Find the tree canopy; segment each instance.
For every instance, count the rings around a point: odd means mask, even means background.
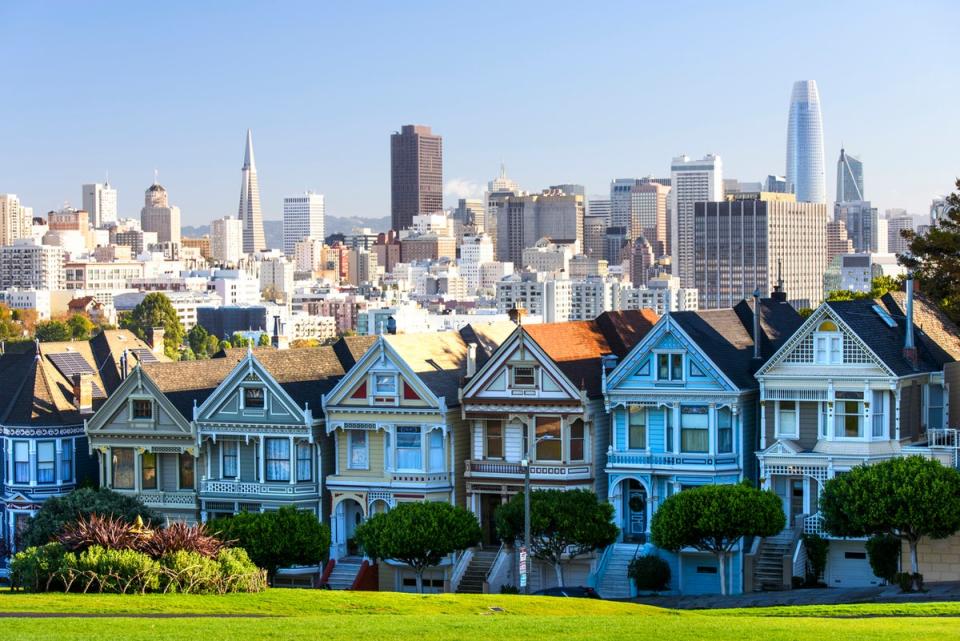
[[[909,241],[909,252],[898,256],[899,262],[913,272],[925,296],[933,301],[956,322],[960,321],[960,178],[956,182],[957,191],[946,197],[945,215],[921,235],[912,230],[903,230],[901,235]]]
[[[86,316],[82,314],[73,314],[67,319],[66,324],[74,340],[89,340],[96,327],[92,321]]]
[[[856,292],[849,290],[833,290],[827,293],[827,301],[838,301],[868,299],[876,299],[891,291],[898,291],[903,288],[904,277],[882,276],[872,278],[871,285],[871,290],[868,292]]]
[[[38,321],[35,327],[35,338],[41,342],[54,342],[69,341],[74,337],[71,329],[66,322],[58,320]]]
[[[418,593],[423,591],[422,575],[426,568],[437,565],[448,555],[478,544],[481,538],[481,530],[476,518],[471,512],[445,502],[430,501],[401,503],[387,512],[375,515],[357,527],[354,536],[367,555],[376,559],[393,559],[407,564],[415,571]]]
[[[563,584],[563,561],[572,559],[579,555],[604,548],[616,541],[619,530],[613,522],[614,508],[607,502],[601,502],[594,493],[588,490],[533,490],[531,494],[531,548],[527,553],[533,557],[550,564],[554,568],[559,586]],[[500,506],[495,513],[498,534],[505,541],[514,542],[524,540],[524,495],[520,493],[513,496],[508,503]]]
[[[161,326],[164,330],[164,351],[169,358],[177,359],[179,348],[184,338],[184,330],[169,299],[162,292],[153,292],[146,295],[142,302],[135,307],[130,314],[123,319],[121,326],[132,331],[142,340],[147,340],[150,329]]]
[[[917,546],[922,537],[938,539],[946,538],[960,530],[960,472],[937,461],[918,456],[892,458],[872,465],[859,466],[826,482],[820,498],[820,512],[825,530],[837,536],[854,537],[893,535],[908,543],[910,549],[912,574],[919,573]]]
[[[735,545],[745,536],[774,536],[786,526],[786,520],[780,498],[770,491],[761,491],[744,483],[731,485],[708,485],[684,490],[667,498],[656,511],[651,522],[651,535],[653,543],[659,547],[675,553],[686,546],[714,554],[718,560],[722,595],[727,593],[726,561]]]

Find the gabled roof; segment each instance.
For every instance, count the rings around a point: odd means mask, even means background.
[[[659,320],[658,316],[652,309],[643,309],[615,312],[603,312],[595,321],[606,338],[608,344],[618,358],[624,358],[635,345],[639,343]]]
[[[121,357],[124,351],[128,349],[128,373],[137,363],[136,353],[142,350],[152,353],[156,359],[162,362],[171,362],[162,352],[154,353],[148,344],[139,338],[129,330],[121,329],[114,330],[104,330],[89,340],[105,390],[110,395],[121,383]]]
[[[373,345],[377,341],[377,336],[349,336],[342,337],[334,343],[333,348],[338,357],[346,370],[351,369]]]
[[[920,294],[914,294],[914,310],[915,338],[922,349],[927,349],[932,359],[941,364],[960,360],[960,328],[943,312],[933,303]],[[905,322],[906,294],[898,291],[885,294],[880,300],[893,317],[901,324]]]

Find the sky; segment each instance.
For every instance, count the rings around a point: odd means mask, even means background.
[[[80,207],[82,184],[108,179],[119,191],[120,216],[137,217],[155,169],[187,226],[237,213],[246,129],[252,128],[265,219],[280,218],[283,198],[309,189],[325,194],[328,215],[374,217],[390,215],[389,135],[405,124],[427,124],[444,137],[445,202],[478,194],[505,162],[508,174],[530,192],[561,183],[584,183],[588,195],[608,193],[611,178],[668,174],[672,156],[719,153],[726,177],[749,181],[784,172],[787,112],[793,80],[816,79],[821,93],[829,197],[835,193],[835,164],[841,145],[864,161],[865,193],[875,206],[927,213],[931,198],[950,191],[960,172],[960,48],[955,33],[960,7],[957,1],[725,3],[699,1],[649,2],[217,2],[34,2],[0,1],[0,67],[5,83],[0,108],[0,193],[15,193],[38,215],[67,203]]]

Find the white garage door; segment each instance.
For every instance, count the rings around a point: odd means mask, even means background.
[[[881,580],[872,573],[863,542],[862,543],[831,540],[829,549],[825,573],[827,585],[835,587],[864,587],[881,584]]]

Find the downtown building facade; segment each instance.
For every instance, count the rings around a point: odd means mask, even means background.
[[[248,129],[247,133],[244,160],[242,168],[242,177],[241,192],[238,210],[238,217],[243,223],[243,253],[248,254],[254,254],[267,248],[264,233],[259,191],[259,186],[252,141],[252,132]]]
[[[181,213],[179,207],[170,205],[167,191],[159,183],[154,183],[145,191],[145,203],[141,211],[141,228],[143,232],[151,232],[156,234],[156,243],[175,243],[179,244],[181,236]]]
[[[558,189],[548,189],[539,194],[505,196],[496,206],[497,231],[496,256],[499,261],[522,264],[524,250],[534,246],[540,239],[548,239],[556,244],[579,242],[583,247],[585,202],[581,194],[570,194]]]
[[[802,80],[794,83],[791,96],[787,130],[786,179],[798,202],[810,202],[821,203],[826,202],[825,167],[822,120],[818,88],[815,80]]]
[[[284,253],[288,256],[293,256],[297,243],[303,240],[310,240],[323,241],[325,230],[325,203],[323,195],[309,191],[302,195],[284,198],[283,211],[283,245]]]
[[[719,201],[724,198],[722,161],[719,155],[709,154],[699,160],[692,160],[686,155],[675,157],[671,164],[671,181],[670,206],[672,219],[670,223],[670,245],[672,253],[672,274],[679,277],[684,287],[694,287],[694,204],[698,202]],[[615,261],[613,257],[607,256],[608,260]]]
[[[93,225],[98,228],[106,226],[117,221],[118,215],[118,209],[117,190],[108,183],[83,184],[82,189],[82,208],[91,215]]]
[[[391,228],[396,231],[411,227],[415,215],[435,213],[442,210],[443,164],[442,137],[433,133],[430,127],[421,125],[403,125],[400,131],[391,134]]]

